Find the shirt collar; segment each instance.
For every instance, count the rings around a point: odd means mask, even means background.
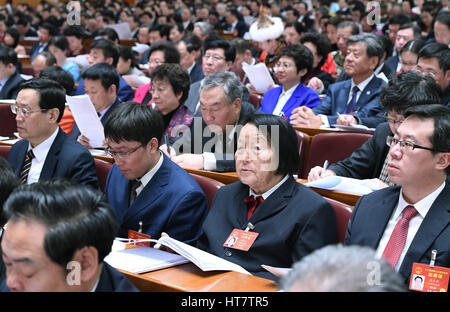
[[[284,87],[283,87],[281,95],[288,95],[290,97],[295,90],[298,86],[300,83],[300,82],[298,83],[289,89],[288,90],[284,90]]]
[[[426,215],[434,202],[444,188],[446,182],[444,181],[437,189],[416,203],[413,204],[413,205],[423,219]],[[404,198],[402,194],[402,192],[400,192],[398,205],[394,215],[394,219],[398,218],[405,207],[412,204],[408,203]]]
[[[163,162],[164,157],[161,151],[159,151],[160,153],[160,158],[155,166],[145,174],[142,178],[138,179],[142,184],[141,188],[142,187],[143,188],[149,183],[153,176],[154,176],[161,166]]]
[[[270,189],[261,195],[262,194],[256,194],[250,187],[249,190],[249,195],[252,196],[256,197],[258,196],[262,196],[265,201],[272,193],[273,193],[288,179],[289,175],[286,175],[282,180]]]
[[[48,153],[48,152],[52,145],[58,133],[59,129],[59,127],[57,127],[53,134],[44,141],[35,147],[33,148],[31,147],[31,143],[29,143],[28,152],[31,148],[33,150],[33,154],[35,155],[36,160],[40,162],[44,161]]]
[[[190,67],[189,67],[187,71],[188,71],[189,75],[190,74],[192,70],[196,63],[195,60]]]
[[[356,85],[353,80],[352,78],[351,83],[351,89],[352,91],[354,86],[358,86],[359,91],[362,92],[372,79],[373,78],[375,74],[373,73],[372,75],[365,80],[360,83]]]

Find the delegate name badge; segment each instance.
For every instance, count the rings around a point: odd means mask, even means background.
[[[234,228],[229,237],[228,237],[223,245],[225,247],[241,250],[246,251],[248,251],[256,239],[259,234],[260,233],[246,231]]]
[[[409,289],[411,290],[423,292],[447,292],[448,288],[449,281],[450,269],[448,268],[436,266],[430,266],[426,264],[420,263],[413,263],[412,273],[411,273]]]
[[[151,237],[152,236],[142,233],[133,230],[129,230],[128,233],[128,239],[134,239],[138,240],[143,239],[150,239]],[[145,246],[150,247],[150,242],[136,242],[134,243],[130,243],[126,244],[126,249],[129,249],[141,246]]]

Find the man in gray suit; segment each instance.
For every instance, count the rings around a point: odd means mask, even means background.
[[[170,150],[164,145],[160,147],[166,154],[170,154],[171,159],[181,167],[186,168],[225,171],[235,171],[234,154],[236,150],[237,139],[240,128],[239,124],[243,122],[245,118],[255,112],[254,107],[249,103],[242,100],[242,86],[238,77],[232,72],[216,72],[205,78],[200,88],[200,107],[201,117],[195,117],[188,131],[184,131],[182,136],[173,145]]]

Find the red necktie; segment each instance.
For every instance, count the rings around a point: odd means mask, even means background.
[[[244,198],[244,202],[247,203],[248,207],[247,219],[249,219],[257,208],[264,200],[262,196],[257,196],[256,198],[252,195],[250,196],[246,196],[248,197]]]
[[[402,252],[404,248],[408,232],[409,224],[410,220],[418,213],[414,206],[409,205],[403,209],[401,219],[397,223],[386,246],[382,256],[394,267],[395,267]]]

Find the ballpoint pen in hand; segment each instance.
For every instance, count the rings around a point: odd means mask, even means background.
[[[327,169],[329,163],[328,160],[325,160],[322,170],[322,172],[320,176],[322,177],[325,172]]]

